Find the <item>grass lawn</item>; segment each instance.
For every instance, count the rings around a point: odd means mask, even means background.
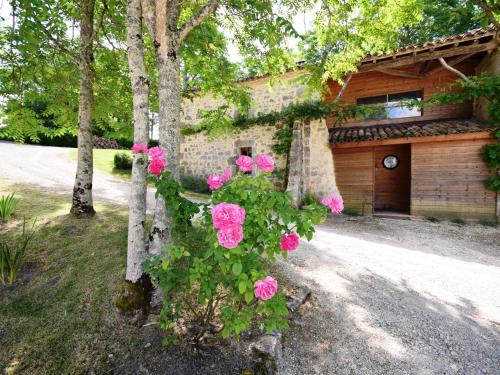
[[[69,216],[70,197],[27,188],[22,186],[0,183],[0,195],[10,191],[16,191],[16,195],[20,200],[13,219],[0,230],[0,236],[9,239],[20,230],[23,216],[31,223],[37,217],[37,233],[28,251],[20,279],[13,286],[5,287],[0,286],[0,369],[9,374],[18,373],[41,374],[86,373],[88,369],[95,368],[98,374],[107,371],[107,361],[109,353],[122,353],[134,347],[134,327],[122,324],[114,309],[112,298],[120,286],[125,272],[127,237],[127,211],[121,208],[97,205],[98,216],[89,220],[78,220]]]
[[[166,374],[239,374],[248,364],[247,356],[242,351],[240,342],[223,340],[207,348],[201,356],[180,345],[161,346],[162,332],[154,326],[143,327],[118,314],[112,301],[121,286],[125,274],[127,239],[127,208],[109,205],[95,205],[97,214],[93,219],[75,219],[69,215],[71,196],[9,183],[0,178],[0,196],[13,191],[20,200],[12,218],[7,224],[0,224],[0,236],[10,241],[20,231],[24,217],[30,223],[37,217],[37,232],[26,254],[26,258],[18,279],[12,286],[0,287],[0,373],[13,374],[131,374],[145,373]]]
[[[131,176],[131,171],[115,169],[113,161],[115,154],[120,153],[124,153],[131,154],[130,150],[99,149],[93,149],[93,163],[95,168],[113,175],[126,180],[130,180]],[[70,151],[70,157],[75,160],[77,159],[77,149],[75,149]]]

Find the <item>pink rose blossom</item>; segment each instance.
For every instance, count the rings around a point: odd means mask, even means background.
[[[209,186],[210,191],[219,189],[220,188],[223,186],[224,182],[221,176],[219,175],[210,175],[207,180],[207,182]]]
[[[142,143],[137,143],[139,144],[134,144],[131,150],[132,152],[132,154],[142,153],[147,155],[148,149],[147,145]]]
[[[274,169],[275,164],[273,159],[271,156],[262,154],[264,155],[258,155],[256,158],[256,162],[257,166],[261,171],[268,172],[272,172]]]
[[[149,149],[148,153],[150,157],[154,160],[155,159],[165,159],[165,151],[161,146],[157,146]]]
[[[299,239],[298,235],[294,233],[289,233],[291,234],[284,234],[282,235],[281,244],[281,248],[282,250],[287,252],[296,250],[299,244]]]
[[[242,241],[243,237],[243,230],[241,225],[232,225],[224,227],[217,232],[217,237],[220,245],[225,248],[230,249],[234,249]]]
[[[156,176],[159,176],[164,169],[166,164],[166,161],[163,159],[157,158],[159,159],[154,159],[150,162],[149,167],[150,172]]]
[[[243,225],[245,218],[245,212],[244,208],[240,207],[239,205],[223,202],[212,207],[211,211],[213,223],[215,228],[222,229],[230,226],[237,225]]]
[[[264,280],[260,280],[256,281],[254,287],[254,291],[255,297],[259,298],[263,300],[267,300],[273,297],[277,291],[278,285],[277,281],[273,278],[271,276],[267,276]]]
[[[251,157],[243,155],[241,155],[236,161],[235,163],[238,165],[241,172],[247,172],[252,170],[253,166],[253,161]]]
[[[227,168],[227,170],[226,168],[221,176],[221,179],[223,183],[225,183],[229,181],[231,179],[232,175],[231,169]]]
[[[332,213],[336,214],[340,214],[343,210],[344,208],[343,199],[339,194],[333,193],[321,199],[321,203],[331,209]]]

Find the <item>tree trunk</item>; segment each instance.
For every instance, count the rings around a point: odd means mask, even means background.
[[[142,23],[141,0],[129,0],[127,12],[127,32],[128,60],[132,86],[134,127],[134,143],[141,143],[148,144],[149,136],[148,126],[149,116],[149,83],[144,62],[144,46],[142,34]],[[126,280],[135,283],[141,278],[142,274],[141,266],[146,258],[146,230],[145,226],[146,218],[147,174],[147,156],[139,153],[133,156],[131,191],[129,208],[127,265]]]
[[[166,150],[167,168],[175,179],[179,181],[179,173],[178,169],[180,146],[179,142],[180,134],[180,74],[179,37],[177,32],[172,30],[176,30],[180,10],[170,8],[163,17],[161,13],[157,11],[157,25],[160,44],[157,49],[157,60],[159,79],[159,143]],[[159,196],[156,201],[155,212],[149,238],[149,253],[158,255],[162,253],[166,244],[171,241],[171,231],[172,224],[171,218],[166,211],[164,199]]]
[[[77,169],[73,193],[71,213],[78,217],[91,217],[95,214],[92,197],[93,158],[92,125],[93,103],[93,79],[92,74],[93,52],[93,23],[95,0],[83,0],[81,7],[82,16],[80,28],[80,56],[79,60],[80,82],[78,125],[78,160]]]

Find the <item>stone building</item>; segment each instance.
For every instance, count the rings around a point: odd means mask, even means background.
[[[422,111],[399,104],[404,99],[427,99],[435,93],[448,89],[450,83],[459,78],[458,74],[472,75],[482,72],[498,75],[500,61],[495,30],[475,30],[475,31],[419,45],[403,47],[393,53],[379,56],[369,56],[360,62],[358,72],[353,75],[342,96],[344,102],[350,104],[379,104],[385,108],[382,112],[362,119],[350,120],[340,128],[335,128],[331,119],[295,123],[289,159],[288,188],[298,203],[307,191],[320,196],[337,190],[343,195],[346,208],[364,214],[385,214],[392,212],[411,214],[472,218],[494,218],[499,216],[500,204],[497,194],[485,188],[484,181],[495,172],[489,170],[481,157],[482,146],[497,141],[491,134],[492,126],[487,123],[484,99],[460,104],[427,106]],[[204,132],[183,136],[181,143],[181,173],[204,178],[209,174],[221,172],[233,163],[235,157],[242,154],[254,156],[263,153],[272,154],[279,168],[285,168],[287,156],[273,154],[271,147],[277,142],[272,139],[277,129],[273,126],[255,126],[248,129],[236,131],[226,138],[210,140]],[[257,114],[280,110],[292,103],[304,100],[304,89],[295,79],[302,73],[300,69],[283,74],[284,85],[269,87],[267,77],[253,77],[241,81],[251,92],[256,105],[253,111]],[[195,126],[200,120],[199,111],[213,109],[224,103],[208,95],[184,102],[182,120],[183,126]],[[330,81],[330,94],[325,96],[324,101],[333,101],[341,88],[335,83]]]

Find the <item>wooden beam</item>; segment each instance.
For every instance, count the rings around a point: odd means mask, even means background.
[[[365,63],[358,67],[358,72],[364,72],[378,69],[399,67],[412,64],[423,62],[423,61],[449,57],[467,54],[472,54],[497,49],[497,41],[492,41],[484,44],[474,44],[453,48],[451,48],[429,52],[424,52],[415,56],[406,56],[395,60],[391,59],[372,63]]]
[[[452,134],[444,135],[446,134],[417,137],[413,137],[391,138],[383,140],[378,140],[354,142],[350,142],[334,144],[331,145],[332,149],[345,149],[363,147],[368,147],[390,145],[400,144],[433,142],[467,140],[488,140],[495,141],[495,139],[488,130],[483,132]]]
[[[399,70],[397,69],[386,68],[384,69],[377,69],[377,71],[379,71],[385,74],[397,76],[414,79],[420,79],[425,78],[425,75],[422,75],[418,73],[411,72]]]
[[[446,63],[450,66],[453,66],[473,56],[475,54],[469,54],[461,56],[460,56]],[[444,69],[446,69],[441,65],[429,71],[424,75],[429,76],[435,73]]]
[[[431,60],[426,60],[428,61],[423,62],[420,68],[420,74],[425,74],[427,72],[427,68],[428,69],[431,62]]]

